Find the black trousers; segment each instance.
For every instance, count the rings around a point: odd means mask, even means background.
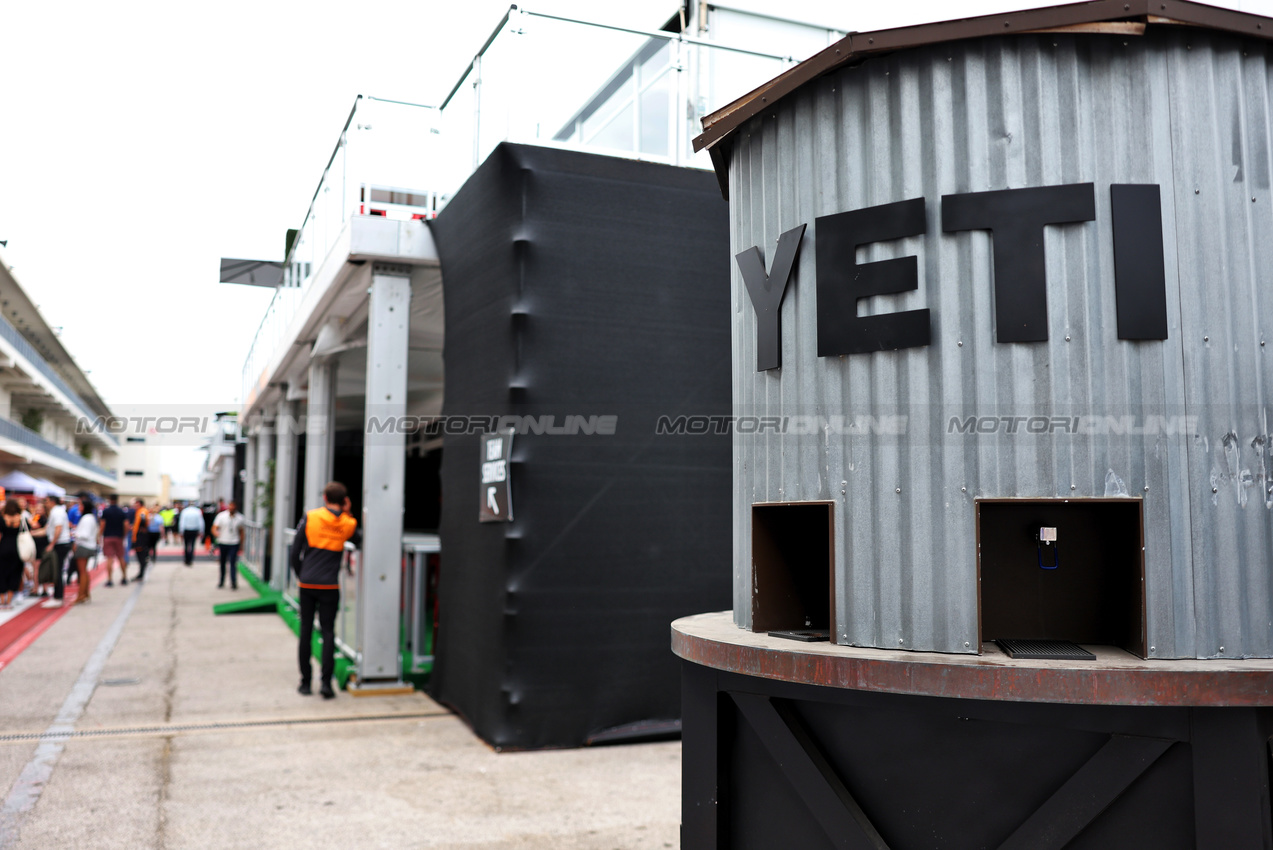
[[[330,683],[334,673],[334,654],[335,650],[334,627],[340,596],[339,589],[321,589],[299,588],[300,622],[298,657],[301,681],[305,683],[311,682],[312,633],[314,616],[317,611],[322,641],[321,670],[321,683]]]
[[[237,560],[239,548],[239,544],[219,544],[220,581],[218,587],[224,586],[226,579],[228,561],[231,587],[237,589]]]
[[[64,598],[64,571],[67,567],[68,559],[72,546],[71,542],[54,544],[54,548],[58,562],[58,567],[54,587],[54,599],[60,600]]]
[[[194,560],[195,550],[199,537],[199,532],[196,530],[187,530],[182,532],[183,536],[184,550],[184,563],[187,565],[192,565]]]
[[[149,533],[145,531],[140,531],[137,535],[137,539],[134,545],[134,552],[137,558],[139,566],[138,580],[144,578],[150,555],[150,546]]]

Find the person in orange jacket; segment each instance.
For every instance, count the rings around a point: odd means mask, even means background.
[[[321,694],[327,700],[335,697],[331,681],[334,673],[334,626],[340,598],[339,573],[346,541],[359,545],[361,538],[357,521],[351,514],[351,506],[346,487],[342,483],[333,481],[324,488],[325,506],[308,511],[297,527],[290,553],[290,566],[298,578],[300,615],[298,658],[300,673],[299,694],[311,695],[313,618],[317,612],[322,640],[321,671]]]
[[[131,539],[131,545],[139,563],[139,572],[135,580],[143,582],[151,551],[151,539],[149,531],[149,523],[150,517],[142,499],[136,497],[133,502],[133,507],[131,527],[128,531]]]

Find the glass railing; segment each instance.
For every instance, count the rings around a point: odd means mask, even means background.
[[[300,227],[289,245],[283,281],[265,312],[243,367],[242,400],[249,403],[262,374],[282,344],[308,287],[353,217],[364,216],[403,220],[432,218],[447,200],[440,187],[453,181],[443,179],[437,110],[431,107],[359,95],[340,134]]]
[[[263,577],[265,556],[268,551],[269,531],[261,523],[245,519],[242,530],[242,544],[240,548],[239,556],[254,572],[259,577]]]
[[[37,371],[59,390],[83,415],[91,421],[96,419],[97,415],[70,387],[34,347],[21,334],[7,319],[0,317],[0,336],[15,348],[30,364]],[[117,438],[104,429],[96,429],[106,440],[114,445],[119,446]]]
[[[116,478],[115,473],[89,461],[77,454],[59,446],[20,424],[11,420],[0,418],[0,448],[8,442],[42,451],[89,473],[108,478]]]
[[[439,108],[359,96],[348,118],[289,251],[283,281],[264,315],[242,370],[242,402],[248,408],[270,377],[264,373],[283,345],[307,288],[354,216],[380,216],[392,219],[433,218],[497,144],[506,141],[578,150],[710,169],[709,155],[691,150],[702,116],[774,77],[795,62],[790,56],[732,47],[676,33],[630,29],[576,21],[514,8],[503,18],[472,63],[459,75]]]
[[[694,154],[690,141],[701,132],[700,117],[768,81],[794,63],[790,56],[732,47],[678,33],[639,30],[578,21],[513,8],[450,90],[441,107],[442,145],[454,183],[448,187],[452,193],[501,141],[569,148],[685,166],[712,167],[707,154]]]

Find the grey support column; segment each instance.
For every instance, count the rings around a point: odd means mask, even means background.
[[[296,431],[295,402],[288,400],[285,393],[278,403],[275,427],[276,437],[275,482],[273,497],[273,531],[271,543],[272,563],[271,586],[278,590],[286,589],[288,572],[287,562],[288,546],[284,532],[288,528],[293,526],[296,468]]]
[[[255,432],[249,430],[245,442],[246,446],[243,473],[243,496],[239,508],[241,513],[248,519],[254,519],[251,506],[254,499],[257,468],[257,455],[259,439]]]
[[[337,362],[333,359],[316,358],[310,362],[306,425],[306,445],[303,496],[303,508],[307,510],[323,506],[322,489],[332,476],[334,445],[335,411],[335,385]]]
[[[363,539],[360,568],[357,622],[361,681],[384,679],[397,680],[400,676],[399,637],[401,581],[401,541],[403,526],[405,470],[405,434],[396,425],[406,413],[410,288],[409,270],[377,265],[373,270],[369,301],[362,521]]]
[[[255,480],[260,483],[249,500],[250,510],[246,510],[248,516],[262,525],[269,524],[265,509],[257,504],[260,499],[268,500],[266,492],[270,479],[269,466],[274,457],[275,440],[272,420],[264,420],[254,427],[257,443]]]

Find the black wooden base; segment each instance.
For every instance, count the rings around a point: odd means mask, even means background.
[[[1273,709],[1112,706],[973,700],[870,692],[776,681],[683,662],[683,850],[860,848],[906,850],[913,848],[1116,848],[1236,850],[1273,848],[1269,781]]]

